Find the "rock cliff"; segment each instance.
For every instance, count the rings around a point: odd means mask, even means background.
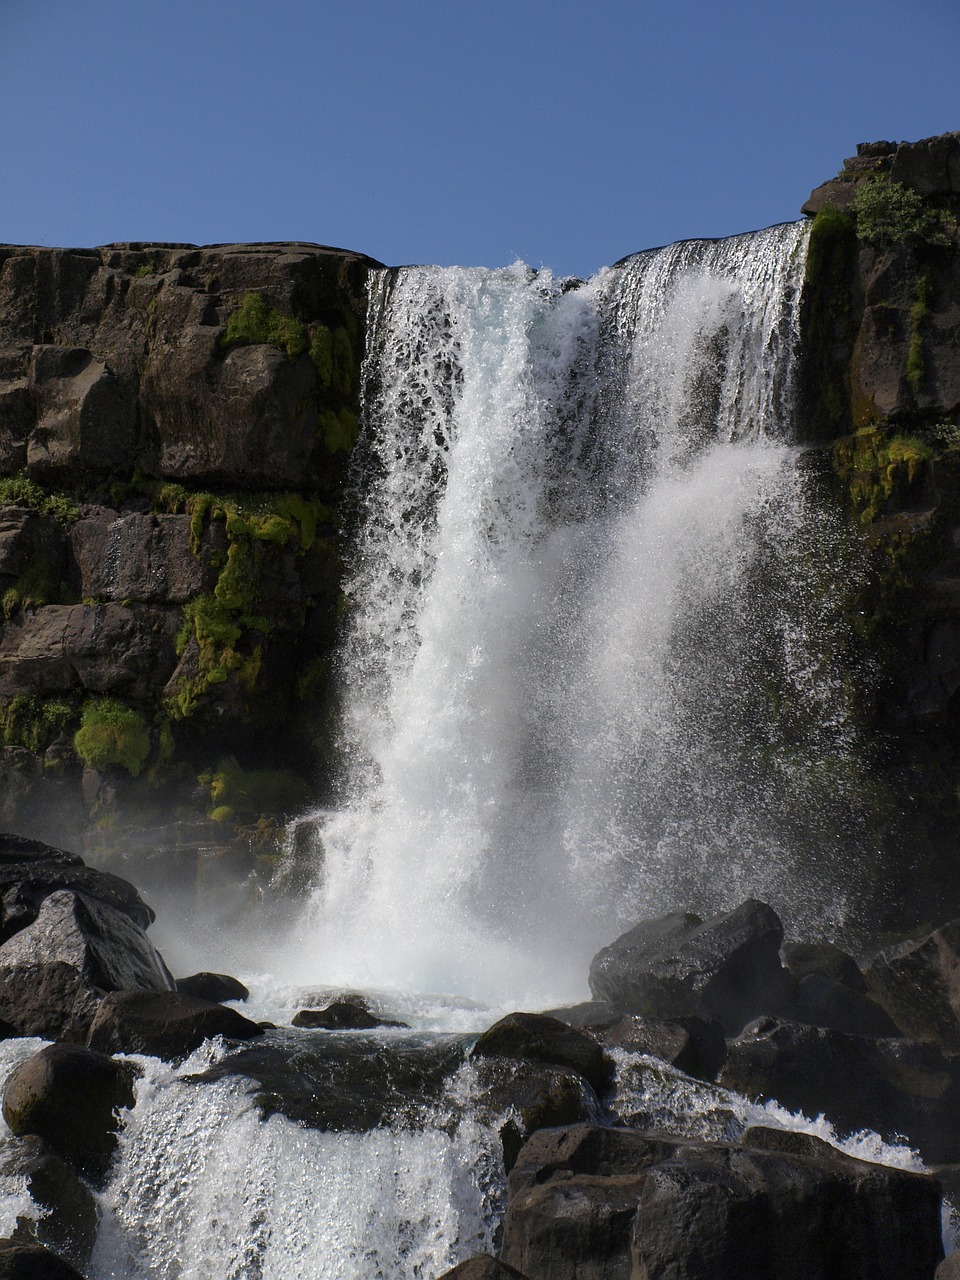
[[[340,492],[357,425],[366,275],[373,261],[358,254],[306,244],[196,246],[130,243],[85,250],[0,246],[0,813],[5,826],[63,840],[85,830],[88,845],[103,852],[131,821],[150,828],[142,843],[175,852],[257,846],[270,853],[275,817],[323,790],[329,659],[339,593]]]
[[[803,210],[813,216],[803,314],[803,427],[822,463],[823,502],[841,510],[851,543],[851,574],[846,586],[850,672],[863,676],[860,692],[850,697],[867,746],[863,820],[872,826],[878,850],[878,886],[887,898],[889,922],[937,917],[954,905],[960,892],[960,863],[956,856],[960,762],[960,201],[960,132],[912,143],[863,143],[838,175],[814,191]]]

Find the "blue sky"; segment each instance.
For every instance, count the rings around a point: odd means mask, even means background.
[[[832,175],[859,140],[918,138],[960,127],[960,7],[955,0],[762,0],[590,0],[154,0],[0,0],[0,118],[3,122],[0,242],[74,245],[149,239],[194,242],[302,239],[357,249],[383,261],[499,266],[516,258],[582,276],[631,252],[685,237],[725,235],[796,217],[811,187]]]

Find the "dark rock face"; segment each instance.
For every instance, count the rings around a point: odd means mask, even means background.
[[[904,1034],[920,1040],[931,1040],[955,1052],[960,1051],[960,919],[944,925],[922,940],[907,942],[884,951],[875,957],[866,972],[866,981],[871,993]]]
[[[234,1040],[249,1040],[263,1035],[262,1028],[233,1009],[174,991],[127,991],[114,991],[101,1001],[89,1028],[88,1045],[105,1053],[142,1053],[170,1060],[185,1058],[206,1040],[218,1035]]]
[[[903,1134],[931,1163],[957,1160],[960,1148],[960,1059],[931,1045],[899,1038],[866,1038],[825,1028],[764,1019],[753,1025],[728,1045],[727,1058],[719,1078],[722,1085],[752,1097],[774,1098],[787,1107],[814,1116],[823,1111],[841,1133],[870,1128],[892,1140]]]
[[[84,1280],[83,1276],[55,1252],[40,1245],[25,1244],[10,1240],[0,1240],[0,1280]]]
[[[629,1131],[581,1127],[537,1133],[524,1147],[512,1172],[502,1256],[532,1280],[626,1280],[638,1275],[707,1280],[736,1275],[832,1280],[836,1277],[929,1277],[942,1255],[939,1233],[939,1188],[932,1179],[855,1161],[805,1135],[783,1135],[765,1130],[749,1130],[742,1146],[688,1142]]]
[[[245,1001],[249,996],[249,990],[243,983],[229,975],[206,972],[202,972],[176,980],[176,991],[208,1001],[218,1002],[231,1001]]]
[[[686,1074],[706,1080],[714,1080],[721,1068],[726,1054],[726,1041],[719,1023],[694,1016],[669,1021],[627,1014],[608,1026],[591,1030],[591,1034],[606,1048],[619,1048],[632,1052],[651,1055],[671,1064]]]
[[[103,1180],[116,1145],[116,1133],[120,1125],[119,1110],[134,1106],[133,1082],[137,1072],[130,1064],[116,1062],[108,1056],[80,1046],[57,1044],[48,1046],[15,1069],[8,1078],[3,1091],[3,1117],[13,1133],[37,1135],[76,1170],[95,1182]]]
[[[183,779],[217,771],[223,758],[237,755],[248,772],[290,771],[312,786],[330,761],[322,730],[329,694],[326,668],[336,628],[341,560],[337,507],[357,426],[366,282],[373,260],[349,251],[294,243],[214,246],[120,244],[87,251],[0,246],[0,596],[0,820],[58,841],[86,828],[102,857],[116,851],[98,818],[151,810],[151,820],[177,809],[193,817],[221,809],[220,843],[242,849],[251,867],[251,841],[268,853],[278,817],[297,807],[287,792],[255,784],[216,804]],[[144,752],[86,753],[75,744],[83,715],[106,696],[137,718]],[[152,784],[137,781],[146,764]],[[126,834],[117,823],[116,848]]]
[[[478,1255],[465,1261],[442,1275],[438,1280],[528,1280],[515,1270],[501,1261],[487,1255]]]
[[[45,1212],[36,1219],[19,1218],[14,1238],[20,1243],[38,1244],[53,1250],[74,1266],[82,1268],[88,1264],[95,1243],[100,1221],[100,1212],[94,1193],[71,1166],[40,1139],[32,1135],[24,1135],[6,1152],[0,1166],[3,1176],[23,1178],[31,1199]]]
[[[784,931],[776,913],[763,903],[750,900],[733,911],[703,921],[696,915],[679,913],[641,923],[599,952],[590,965],[590,989],[596,999],[608,1001],[629,1013],[664,1018],[693,1015],[716,1019],[728,1034],[736,1034],[752,1016],[779,1010],[788,998],[789,980],[778,959]]]
[[[472,1050],[473,1058],[523,1058],[540,1064],[569,1068],[581,1075],[599,1095],[609,1087],[613,1074],[612,1063],[590,1037],[554,1018],[544,1014],[513,1013],[500,1020],[479,1037]]]

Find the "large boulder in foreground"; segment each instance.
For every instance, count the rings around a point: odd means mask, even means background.
[[[750,899],[732,911],[703,920],[693,913],[677,913],[640,923],[595,955],[590,967],[590,989],[594,998],[616,1005],[627,1013],[664,1018],[697,1015],[718,1020],[727,1035],[736,1035],[744,1025],[761,1014],[778,1012],[789,998],[792,982],[780,962],[779,952],[783,939],[783,926],[777,914],[766,904]]]
[[[154,991],[172,990],[173,980],[157,950],[129,916],[101,901],[67,890],[58,890],[44,899],[36,919],[0,947],[0,1016],[21,1034],[82,1043],[104,992],[133,988]]]
[[[489,1255],[477,1255],[466,1260],[443,1274],[438,1280],[527,1280],[527,1278],[505,1263]]]
[[[187,1057],[207,1039],[222,1035],[226,1039],[244,1041],[263,1036],[263,1027],[224,1005],[173,991],[125,991],[109,993],[101,1002],[90,1026],[88,1040],[89,1047],[108,1053],[140,1053],[175,1061]]]
[[[83,1276],[68,1263],[51,1250],[40,1245],[20,1243],[11,1239],[2,1239],[0,1243],[0,1280],[84,1280]]]
[[[729,1044],[727,1058],[718,1080],[723,1086],[757,1099],[775,1099],[791,1110],[799,1110],[812,1117],[823,1112],[841,1133],[869,1128],[892,1140],[904,1135],[929,1163],[960,1161],[960,1057],[943,1053],[936,1045],[896,1037],[872,1039],[815,1026],[770,1019],[760,1019]]]
[[[502,1258],[531,1280],[626,1280],[641,1276],[663,1280],[717,1280],[740,1276],[802,1280],[928,1280],[942,1257],[939,1186],[932,1178],[853,1160],[811,1136],[764,1129],[749,1129],[741,1145],[704,1143],[625,1130],[581,1126],[537,1132],[522,1150],[510,1177]]]
[[[137,1071],[131,1064],[118,1062],[106,1055],[77,1045],[51,1044],[21,1064],[10,1074],[3,1089],[3,1118],[13,1133],[36,1135],[80,1173],[96,1182],[102,1181],[114,1153],[121,1109],[133,1107],[135,1100],[133,1086]]]

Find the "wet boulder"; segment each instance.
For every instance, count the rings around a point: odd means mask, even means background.
[[[763,1018],[747,1027],[741,1036],[729,1043],[727,1058],[719,1078],[721,1085],[756,1099],[775,1099],[790,1110],[799,1110],[812,1117],[823,1112],[841,1133],[870,1128],[891,1140],[904,1135],[928,1161],[945,1162],[960,1159],[960,1057],[943,1053],[936,1045],[896,1037],[874,1038],[852,1035],[828,1028]]]
[[[960,1051],[960,920],[953,920],[920,940],[907,940],[880,952],[867,968],[865,976],[869,991],[905,1035],[921,1040],[931,1040],[953,1051]]]
[[[529,1279],[505,1263],[489,1255],[477,1255],[464,1261],[442,1275],[438,1280],[527,1280]]]
[[[931,1275],[941,1257],[938,1184],[931,1178],[853,1160],[811,1137],[751,1129],[741,1145],[703,1142],[584,1125],[536,1133],[524,1147],[510,1176],[502,1258],[532,1280],[610,1280],[638,1275],[710,1280],[730,1276],[774,1276],[789,1280],[877,1280],[920,1280]]]
[[[55,1252],[41,1245],[21,1243],[11,1239],[0,1240],[0,1280],[83,1280],[83,1276]]]
[[[176,990],[181,993],[205,1000],[218,1003],[229,1001],[245,1001],[249,996],[249,989],[237,979],[229,975],[203,971],[184,978],[176,979]]]
[[[240,1048],[189,1079],[197,1085],[237,1077],[254,1082],[254,1099],[264,1119],[279,1113],[296,1124],[321,1131],[359,1133],[383,1126],[419,1127],[446,1094],[449,1079],[463,1064],[463,1047],[460,1037],[446,1036],[384,1038],[363,1034],[335,1036],[296,1036],[287,1031],[266,1034],[262,1040]]]
[[[728,1035],[737,1034],[747,1022],[761,1014],[777,1012],[789,998],[792,984],[778,957],[784,931],[778,916],[769,906],[750,899],[737,908],[704,921],[697,915],[682,912],[642,922],[595,955],[590,967],[590,989],[595,999],[608,1001],[628,1013],[669,1019],[692,1015],[716,1019]]]
[[[334,1001],[323,1009],[301,1009],[292,1020],[292,1026],[307,1029],[343,1030],[370,1030],[379,1027],[405,1028],[409,1025],[399,1021],[381,1018],[359,1004],[347,1001]]]
[[[121,1124],[119,1111],[133,1107],[135,1100],[133,1085],[138,1070],[130,1064],[118,1062],[106,1055],[81,1046],[56,1044],[47,1046],[17,1067],[9,1076],[4,1087],[2,1105],[3,1117],[13,1134],[38,1136],[73,1168],[95,1183],[103,1180],[116,1147],[116,1134]]]
[[[44,898],[34,921],[20,930],[0,946],[0,1017],[22,1034],[82,1043],[104,992],[130,988],[161,992],[173,988],[173,980],[154,945],[128,914],[98,899],[68,890],[57,890]]]
[[[726,1042],[720,1024],[715,1021],[693,1016],[669,1020],[642,1017],[638,1015],[624,1015],[607,1027],[591,1029],[590,1033],[606,1050],[617,1049],[656,1057],[688,1075],[710,1081],[715,1080],[726,1056]]]
[[[83,1269],[89,1261],[99,1229],[100,1211],[94,1192],[72,1167],[41,1139],[33,1135],[23,1135],[14,1142],[8,1143],[0,1159],[0,1176],[21,1178],[33,1202],[44,1211],[39,1217],[19,1217],[13,1238],[18,1242],[38,1244],[52,1249],[73,1265]]]
[[[478,1037],[471,1054],[473,1058],[509,1058],[526,1059],[540,1064],[568,1068],[580,1074],[599,1096],[608,1089],[613,1078],[613,1065],[610,1059],[590,1036],[548,1015],[516,1012],[506,1016]]]
[[[804,942],[788,942],[783,945],[781,954],[784,965],[797,982],[810,975],[816,975],[840,984],[853,991],[866,992],[866,983],[862,971],[854,959],[834,944],[827,942],[812,943]]]
[[[249,1040],[265,1034],[260,1026],[236,1011],[220,1004],[173,991],[124,990],[110,993],[101,1001],[89,1028],[88,1045],[105,1053],[140,1053],[175,1061],[187,1057],[206,1040],[216,1036],[231,1040]]]

